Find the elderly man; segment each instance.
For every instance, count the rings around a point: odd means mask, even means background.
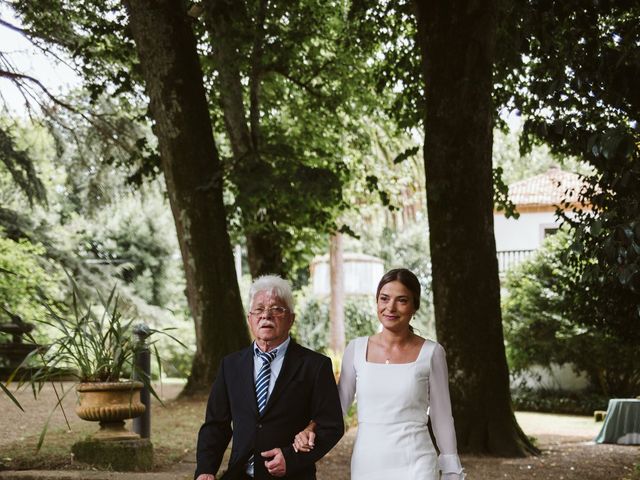
[[[255,340],[249,347],[229,355],[222,360],[208,402],[205,421],[198,434],[196,480],[214,480],[228,442],[233,438],[230,460],[224,479],[264,479],[274,477],[283,477],[302,480],[315,479],[315,463],[335,445],[344,433],[344,428],[339,398],[329,358],[296,344],[289,335],[295,316],[293,310],[293,298],[290,285],[279,276],[270,275],[257,278],[250,290],[250,307],[248,321]],[[317,423],[314,449],[309,453],[296,453],[292,445],[294,435],[306,427],[312,419]]]

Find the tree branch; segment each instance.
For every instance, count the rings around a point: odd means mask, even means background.
[[[78,114],[102,133],[109,136],[112,140],[130,154],[132,151],[131,147],[122,141],[121,137],[126,133],[122,132],[102,115],[87,115],[68,103],[61,100],[49,91],[38,79],[26,74],[8,71],[4,69],[0,69],[0,77],[7,78],[14,82],[27,103],[29,102],[28,97],[32,98],[46,113],[50,109],[41,103],[41,99],[36,96],[24,83],[27,81],[36,85],[53,103],[66,109],[73,113]],[[68,129],[59,119],[59,124]]]
[[[47,89],[41,81],[36,78],[29,75],[10,71],[2,69],[0,69],[0,77],[8,78],[10,80],[20,89],[25,87],[24,80],[34,84],[41,89],[44,94],[52,101],[56,104],[76,113],[79,113],[73,106],[59,99]]]
[[[261,68],[265,30],[265,23],[268,0],[261,0],[259,7],[257,18],[256,32],[251,59],[250,94],[250,120],[251,136],[254,150],[259,152],[260,134],[260,104]]]
[[[24,37],[34,46],[46,54],[54,57],[58,61],[69,67],[70,69],[75,70],[69,63],[58,55],[49,45],[59,45],[72,51],[71,44],[65,42],[60,40],[37,33],[31,30],[16,26],[0,18],[0,25],[10,30],[18,33]],[[46,43],[43,44],[35,40],[40,40]]]
[[[32,35],[28,30],[18,27],[0,18],[0,26],[3,26],[24,36],[28,38]]]
[[[309,85],[310,81],[306,82],[302,80],[291,75],[286,69],[278,67],[272,65],[268,70],[278,74],[285,78],[294,84],[302,88],[308,93],[314,97],[321,100],[326,100],[326,95],[319,91],[315,89]]]

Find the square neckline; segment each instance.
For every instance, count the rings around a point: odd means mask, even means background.
[[[368,361],[367,356],[368,358],[368,349],[370,337],[368,336],[363,338],[367,339],[366,340],[364,351],[364,363],[372,365],[411,365],[416,364],[422,355],[424,348],[428,341],[428,339],[424,339],[421,346],[418,354],[415,360],[408,362],[399,363],[373,362]]]

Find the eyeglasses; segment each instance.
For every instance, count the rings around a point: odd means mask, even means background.
[[[265,313],[274,317],[280,317],[284,315],[288,310],[287,308],[279,306],[272,306],[268,308],[262,307],[258,307],[248,313],[255,316],[260,316]]]

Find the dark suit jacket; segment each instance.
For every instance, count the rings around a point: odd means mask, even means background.
[[[260,452],[278,447],[282,449],[286,462],[286,479],[315,479],[315,463],[335,445],[345,432],[338,393],[329,358],[301,346],[292,340],[289,344],[282,367],[262,416],[258,415],[254,383],[254,354],[251,346],[225,357],[222,361],[208,401],[205,421],[198,434],[196,478],[201,473],[217,473],[225,450],[233,437],[231,456],[225,479],[232,479],[241,476],[251,455],[255,456],[255,480],[273,478],[266,470]],[[311,419],[317,422],[315,448],[309,453],[295,453],[292,446],[293,436],[306,427]]]

